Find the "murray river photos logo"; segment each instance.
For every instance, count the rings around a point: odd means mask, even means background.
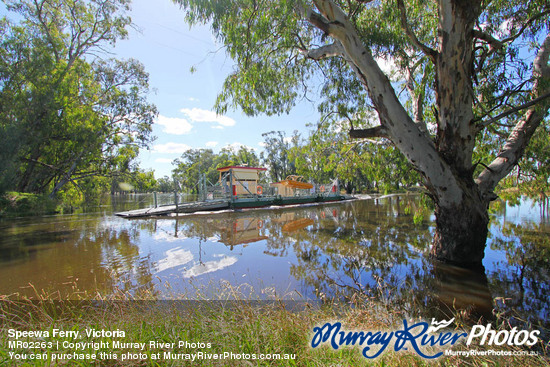
[[[362,354],[365,358],[372,359],[378,357],[387,349],[393,347],[393,351],[412,350],[422,357],[428,359],[434,359],[442,356],[444,352],[440,350],[434,354],[426,354],[424,350],[428,347],[434,347],[438,349],[449,348],[459,342],[464,342],[468,347],[472,344],[476,345],[497,346],[507,345],[512,346],[532,346],[537,343],[540,332],[536,331],[517,330],[514,326],[513,330],[493,330],[491,324],[474,326],[469,333],[462,331],[439,331],[451,325],[455,318],[448,321],[437,321],[432,319],[431,325],[425,321],[409,324],[405,318],[403,322],[403,329],[391,331],[344,331],[340,322],[327,323],[320,327],[314,327],[311,345],[314,349],[324,343],[326,343],[336,350],[343,346],[362,346]]]

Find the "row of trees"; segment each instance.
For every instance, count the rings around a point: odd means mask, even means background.
[[[291,174],[300,174],[313,181],[326,182],[336,177],[340,178],[348,191],[371,189],[387,190],[418,181],[416,173],[411,175],[402,156],[394,148],[384,149],[388,145],[350,144],[342,127],[327,119],[306,139],[295,133],[288,138],[283,132],[274,131],[264,134],[266,150],[259,155],[245,148],[236,149],[224,148],[217,154],[207,149],[190,150],[175,162],[173,177],[155,180],[153,173],[139,169],[136,159],[140,148],[147,147],[152,140],[151,127],[157,111],[146,99],[149,89],[147,74],[139,61],[108,59],[105,49],[126,37],[131,21],[125,14],[129,7],[129,0],[54,0],[26,1],[4,0],[10,17],[0,19],[0,137],[0,192],[10,190],[66,197],[83,196],[90,198],[102,192],[131,190],[140,191],[195,190],[200,175],[205,172],[212,183],[217,180],[216,168],[229,165],[268,166],[271,181],[279,181]]]
[[[245,147],[240,147],[238,150],[231,147],[226,147],[221,149],[219,153],[215,153],[210,149],[192,149],[185,152],[181,157],[172,163],[176,166],[172,172],[172,188],[175,190],[183,190],[198,193],[198,182],[204,173],[207,179],[211,183],[216,183],[220,177],[217,168],[229,166],[242,165],[247,165],[253,167],[260,165],[260,160],[255,152]],[[165,177],[160,181],[163,185],[171,180]]]
[[[51,198],[75,189],[86,193],[104,189],[124,176],[141,173],[135,160],[139,149],[146,147],[152,140],[151,127],[158,110],[146,98],[149,91],[148,75],[139,61],[108,59],[106,49],[125,37],[132,20],[125,14],[129,8],[129,0],[3,0],[12,19],[5,17],[0,20],[0,142],[0,191],[12,190],[33,193],[48,193]]]
[[[164,177],[151,184],[148,190],[168,191],[181,190],[195,193],[198,188],[197,184],[204,173],[212,184],[218,180],[217,168],[234,165],[262,166],[269,169],[264,177],[266,181],[275,182],[282,180],[289,175],[300,175],[310,182],[325,183],[338,178],[342,187],[349,193],[368,192],[393,192],[422,183],[421,177],[401,153],[389,141],[357,140],[350,140],[343,122],[325,120],[310,127],[309,135],[305,137],[295,131],[289,136],[283,131],[273,131],[264,133],[264,150],[258,154],[254,151],[243,146],[237,149],[229,146],[221,149],[219,154],[210,149],[191,149],[173,162],[174,168],[172,177]],[[545,124],[533,137],[533,142],[527,149],[516,170],[501,184],[501,188],[520,187],[520,193],[546,197],[550,189],[550,135]],[[478,150],[479,159],[488,159],[492,153],[487,145],[486,151]]]
[[[405,186],[411,186],[419,183],[419,177],[400,153],[395,149],[384,144],[372,144],[368,142],[350,142],[346,134],[334,124],[324,123],[317,126],[308,137],[303,137],[296,131],[289,137],[282,131],[272,131],[264,134],[264,150],[258,154],[254,151],[243,146],[239,148],[227,147],[221,149],[219,153],[215,153],[210,149],[194,149],[187,151],[178,159],[173,162],[175,167],[171,178],[165,177],[158,180],[157,188],[161,191],[179,190],[197,192],[199,181],[203,173],[212,184],[218,181],[217,168],[236,165],[259,166],[268,168],[264,181],[275,182],[285,179],[289,175],[300,175],[310,182],[326,183],[338,178],[347,192],[376,191],[388,192],[397,190]]]

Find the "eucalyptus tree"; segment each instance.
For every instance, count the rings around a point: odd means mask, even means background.
[[[537,195],[548,202],[548,198],[550,191],[550,131],[549,127],[543,125],[536,131],[528,148],[518,168],[517,179],[525,188],[522,192],[526,191],[533,195]]]
[[[259,159],[257,155],[253,149],[241,145],[238,149],[233,146],[227,146],[222,148],[217,156],[215,160],[215,168],[219,168],[229,166],[235,166],[244,165],[252,167],[256,167],[259,166]]]
[[[387,192],[398,189],[402,186],[412,186],[419,182],[418,174],[411,170],[410,165],[401,153],[386,140],[377,142],[369,140],[349,141],[344,121],[332,121],[328,118],[318,123],[316,128],[307,139],[304,144],[293,151],[291,156],[295,158],[297,173],[318,183],[325,183],[338,178],[342,187],[348,192],[378,189],[383,192]]]
[[[284,180],[287,176],[296,174],[295,160],[291,156],[291,150],[299,145],[300,136],[296,130],[291,137],[287,137],[285,131],[270,131],[261,135],[264,137],[264,152],[261,153],[261,159],[268,167],[271,180],[276,181]]]
[[[208,23],[236,64],[234,72],[228,76],[217,100],[218,112],[238,106],[247,114],[277,114],[289,111],[299,99],[311,96],[311,87],[321,84],[324,112],[335,113],[350,121],[349,135],[353,138],[386,138],[400,151],[421,175],[435,203],[436,229],[431,253],[435,258],[468,266],[481,267],[488,230],[488,204],[496,198],[494,191],[498,183],[513,169],[548,110],[550,41],[548,18],[550,6],[546,0],[497,0],[493,1],[437,0],[350,1],[346,0],[234,0],[176,0],[185,10],[189,24]],[[490,161],[473,161],[477,143],[489,140],[494,141],[494,159]],[[376,111],[378,123],[362,120],[368,110]],[[392,82],[385,68],[387,64],[393,65],[398,80]]]
[[[116,171],[136,171],[135,160],[139,148],[147,146],[151,139],[151,127],[157,109],[147,101],[148,76],[141,64],[133,59],[125,61],[104,59],[106,48],[125,37],[132,20],[124,13],[129,9],[129,0],[3,0],[15,20],[5,17],[0,20],[0,44],[0,133],[8,144],[0,147],[1,156],[5,159],[0,168],[4,179],[3,186],[25,192],[49,192],[54,197],[69,181],[78,186],[78,180],[100,175],[104,176]]]
[[[183,153],[181,157],[173,161],[172,163],[175,167],[172,171],[172,177],[174,181],[181,185],[181,189],[187,189],[194,193],[199,193],[200,181],[205,173],[208,180],[216,183],[218,174],[214,163],[217,156],[212,149],[190,149]]]
[[[155,188],[157,191],[164,192],[172,192],[176,189],[174,187],[174,183],[173,179],[167,176],[163,176],[163,177],[156,180],[157,184]]]

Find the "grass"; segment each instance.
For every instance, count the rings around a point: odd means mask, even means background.
[[[350,304],[325,302],[321,305],[304,302],[291,304],[282,301],[266,302],[242,301],[156,301],[153,296],[140,295],[146,300],[136,300],[127,293],[112,294],[107,298],[100,295],[84,300],[69,300],[81,297],[82,293],[77,292],[73,298],[51,301],[51,295],[41,293],[33,300],[4,296],[0,298],[0,365],[35,366],[51,366],[51,355],[79,353],[96,354],[105,353],[100,361],[85,360],[81,361],[71,360],[55,361],[53,365],[106,366],[338,366],[517,366],[548,366],[548,357],[541,354],[533,356],[491,357],[482,356],[468,357],[462,356],[442,357],[433,362],[423,359],[410,351],[395,352],[390,346],[378,359],[368,360],[361,355],[361,347],[346,346],[335,350],[325,344],[314,349],[310,347],[314,327],[339,320],[345,330],[396,330],[395,326],[402,325],[403,315],[372,299],[358,297]],[[211,355],[229,353],[239,356],[246,355],[277,354],[286,359],[270,360],[240,358],[211,360],[207,359],[185,360],[163,359],[165,351],[181,355],[203,352]],[[40,339],[22,337],[21,341],[40,341],[53,344],[34,349],[10,347],[8,329],[39,331],[49,331],[50,337]],[[48,361],[11,360],[9,352],[25,354],[45,353]],[[124,337],[104,335],[86,336],[85,330],[124,331]],[[52,336],[54,329],[79,331],[79,338]],[[145,343],[145,348],[113,346],[116,341],[124,343]],[[177,344],[173,346],[149,346],[150,341]],[[452,350],[469,350],[466,345],[454,345]],[[83,348],[77,352],[71,342],[78,342]],[[517,349],[495,347],[494,349],[521,351]],[[122,360],[129,353],[134,358]],[[299,306],[290,310],[289,305]],[[475,346],[479,351],[486,348]],[[178,347],[180,341],[185,344]]]

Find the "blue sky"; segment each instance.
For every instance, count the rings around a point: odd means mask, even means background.
[[[204,26],[191,28],[184,22],[184,12],[170,0],[134,0],[130,14],[137,29],[130,29],[129,39],[118,42],[114,50],[114,58],[135,58],[144,64],[146,70],[150,75],[150,86],[154,91],[148,99],[158,107],[159,115],[152,131],[157,138],[149,151],[140,152],[141,168],[154,169],[156,178],[170,174],[172,168],[171,161],[179,157],[188,148],[211,148],[216,152],[226,145],[244,145],[261,152],[262,133],[277,130],[285,131],[288,137],[295,130],[306,133],[306,123],[318,121],[319,117],[315,106],[309,102],[305,102],[294,108],[290,115],[247,117],[239,111],[229,111],[226,116],[216,116],[212,109],[217,95],[221,89],[225,78],[233,69],[233,61],[227,56],[221,44],[216,43],[208,27]],[[191,67],[196,67],[196,72],[191,73]]]

